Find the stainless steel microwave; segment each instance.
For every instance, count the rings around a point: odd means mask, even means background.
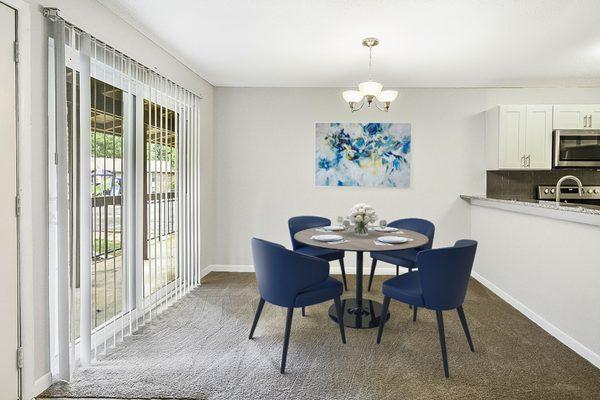
[[[553,133],[553,163],[554,167],[585,167],[596,168],[600,167],[600,130],[555,130]]]

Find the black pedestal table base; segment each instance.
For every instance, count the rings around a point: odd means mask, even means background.
[[[382,310],[382,304],[373,300],[367,299],[361,299],[362,303],[362,307],[358,307],[358,303],[357,299],[342,299],[343,318],[343,322],[346,327],[362,329],[360,328],[374,328],[379,326]],[[337,322],[337,313],[335,305],[331,305],[328,312],[331,319]],[[385,320],[389,319],[390,314],[388,313]]]

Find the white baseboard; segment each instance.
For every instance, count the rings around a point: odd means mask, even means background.
[[[52,382],[52,377],[51,372],[48,372],[48,373],[39,378],[40,379],[35,380],[34,385],[33,393],[35,393],[35,395],[33,399],[44,391],[51,386]]]
[[[215,271],[216,272],[254,272],[254,265],[233,265],[215,264],[202,269],[201,277],[205,277],[208,273]],[[378,263],[375,272],[376,275],[396,275],[396,267],[388,264]],[[341,274],[341,269],[338,263],[333,262],[330,268],[330,273],[338,275]],[[356,274],[356,268],[352,265],[345,265],[345,272],[348,274]],[[363,275],[368,275],[370,272],[370,265],[365,265],[363,271]],[[400,268],[400,273],[406,272],[406,268]]]
[[[600,356],[585,346],[539,315],[522,303],[476,272],[472,272],[472,277],[489,289],[520,312],[547,332],[598,368],[600,368]]]

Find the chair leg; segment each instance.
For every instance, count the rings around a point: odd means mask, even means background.
[[[471,351],[473,352],[475,351],[469,330],[464,312],[464,311],[461,305],[457,309],[458,314],[465,334]]]
[[[260,317],[265,301],[263,298],[260,298],[258,305],[253,322],[249,336],[249,339],[252,339],[253,337],[254,332]]]
[[[443,363],[444,369],[445,378],[449,378],[449,372],[448,368],[447,355],[445,339],[444,327],[442,311],[436,311],[437,322],[438,324],[439,337],[442,354]]]
[[[343,344],[346,344],[345,330],[343,322],[344,311],[342,308],[340,297],[335,297],[334,300],[336,308],[337,316],[338,323],[342,340]]]
[[[285,330],[284,339],[283,352],[282,356],[280,373],[283,374],[285,373],[286,362],[289,342],[293,313],[294,309],[295,308],[291,307],[287,309],[287,313]]]
[[[306,316],[305,311],[305,307],[302,307],[302,316],[305,317]]]
[[[399,276],[399,267],[400,266],[396,265],[396,276]]]
[[[370,274],[368,286],[368,291],[370,291],[371,290],[372,282],[373,281],[376,267],[377,261],[376,259],[372,259],[371,269]]]
[[[417,312],[418,308],[417,306],[413,306],[413,321],[414,323],[417,319]]]
[[[377,336],[377,341],[376,339],[377,344],[380,344],[384,326],[385,324],[389,306],[391,298],[389,296],[385,296],[384,298],[381,316],[380,319],[380,324]]]
[[[347,283],[345,271],[345,267],[344,262],[342,257],[339,261],[341,269],[343,282],[344,286],[344,290],[347,291]]]

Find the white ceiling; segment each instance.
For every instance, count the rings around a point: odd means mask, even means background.
[[[477,87],[500,86],[600,86],[600,0],[203,0],[99,0],[215,86],[233,86],[350,87],[367,78],[368,50],[361,45],[363,37],[376,36],[382,42],[374,51],[374,78],[388,87]]]

